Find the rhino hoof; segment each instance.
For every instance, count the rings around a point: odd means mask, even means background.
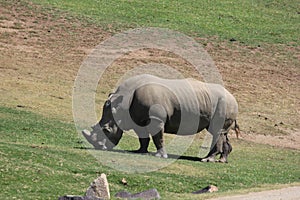
[[[205,158],[200,160],[202,161],[200,162],[215,162],[217,161],[213,158]]]
[[[165,150],[161,149],[157,151],[155,155],[156,157],[167,158],[168,158],[168,155],[163,151]]]
[[[223,163],[228,163],[228,162],[225,158],[221,158],[218,162]]]
[[[156,153],[155,156],[158,157],[164,158],[168,158],[168,156],[169,155],[165,154]]]

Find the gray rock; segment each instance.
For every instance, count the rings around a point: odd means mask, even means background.
[[[218,188],[217,187],[213,185],[210,185],[197,191],[193,192],[193,194],[200,194],[209,192],[210,193],[219,191],[218,190]]]
[[[157,190],[155,189],[149,189],[151,190],[147,190],[139,193],[132,194],[128,192],[125,191],[119,192],[114,196],[118,198],[131,199],[142,199],[147,200],[156,199],[160,199],[160,196]]]
[[[110,199],[110,195],[109,186],[106,176],[103,172],[98,178],[93,181],[89,187],[86,192],[86,196],[93,197],[95,197],[103,199]]]
[[[104,200],[99,198],[98,197],[86,196],[77,196],[71,195],[67,195],[65,196],[59,197],[59,199],[57,200]]]

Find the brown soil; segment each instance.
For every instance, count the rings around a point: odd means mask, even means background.
[[[228,196],[212,199],[213,200],[266,200],[264,199],[273,200],[283,200],[281,199],[288,200],[295,200],[299,199],[300,195],[300,187],[298,186],[292,186],[294,187],[282,188],[284,189],[271,190],[259,192],[253,192],[246,194],[240,195]]]
[[[113,34],[103,30],[98,26],[65,13],[44,8],[31,4],[27,4],[16,1],[3,3],[0,8],[0,72],[1,82],[0,91],[1,97],[0,102],[2,106],[16,107],[42,114],[46,116],[58,118],[65,121],[72,122],[72,94],[73,86],[79,67],[90,51],[101,42]],[[283,45],[262,44],[258,47],[248,46],[235,42],[224,41],[220,42],[214,38],[196,38],[197,42],[202,43],[215,62],[223,78],[226,88],[234,94],[238,101],[240,109],[239,122],[244,139],[267,144],[289,148],[300,149],[299,123],[300,93],[300,62],[299,47]],[[186,76],[194,76],[193,71],[187,62],[170,53],[151,49],[147,49],[139,52],[133,52],[121,58],[112,65],[106,73],[108,78],[101,88],[97,103],[100,107],[105,97],[110,91],[124,71],[130,69],[142,63],[157,62],[172,66],[180,71]]]
[[[244,135],[243,139],[257,143],[272,145],[272,146],[288,148],[295,149],[300,149],[300,134],[299,130],[294,132],[287,135],[275,135],[277,136],[269,135],[265,135],[257,134],[253,135],[247,134]]]

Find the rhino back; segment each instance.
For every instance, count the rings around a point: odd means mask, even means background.
[[[166,113],[165,131],[171,133],[183,132],[180,134],[193,134],[207,127],[209,123],[209,119],[211,114],[211,104],[210,91],[206,84],[195,80],[185,79],[178,80],[156,79],[155,82],[150,82],[140,87],[135,90],[130,108],[130,113],[133,120],[139,125],[144,125],[149,119],[149,110],[151,106],[157,104],[163,107],[164,111],[159,110],[154,114],[158,117],[164,118],[164,114]]]
[[[131,119],[137,124],[141,126],[146,125],[149,120],[149,110],[153,105],[157,104],[163,107],[163,111],[158,110],[155,116],[162,116],[166,114],[165,132],[176,133],[180,125],[185,128],[179,131],[189,134],[193,134],[195,130],[200,131],[208,126],[210,119],[216,108],[220,98],[224,98],[226,101],[226,118],[235,118],[237,113],[237,104],[235,99],[223,86],[216,84],[204,83],[194,79],[164,79],[154,76],[146,74],[147,75],[139,75],[128,79],[121,84],[117,89],[115,93],[118,96],[124,96],[123,101],[121,104],[122,110],[129,110]]]

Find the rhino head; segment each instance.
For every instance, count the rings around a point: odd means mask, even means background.
[[[111,95],[110,95],[108,99],[109,100],[106,100],[104,104],[103,109],[101,120],[97,124],[92,127],[92,131],[91,132],[87,130],[83,130],[82,133],[89,143],[90,143],[96,148],[94,149],[106,150],[110,150],[114,148],[119,142],[123,134],[123,130],[119,128],[114,118],[113,112],[114,113],[116,113],[116,108],[112,106],[112,104],[116,104],[118,102],[112,102]]]
[[[90,131],[86,129],[82,131],[83,136],[86,138],[89,143],[93,145],[95,149],[106,150],[107,148],[106,143],[106,139],[104,138],[104,134],[100,128],[99,129],[99,124],[96,124],[96,125],[92,127],[92,131],[90,133]],[[103,137],[103,139],[100,139],[101,134]]]

